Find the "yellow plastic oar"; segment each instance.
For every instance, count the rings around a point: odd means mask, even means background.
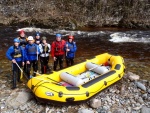
[[[20,70],[21,72],[20,79],[24,78],[23,77],[23,71],[20,67],[16,61],[16,64]]]

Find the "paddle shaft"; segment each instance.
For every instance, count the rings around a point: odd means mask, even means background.
[[[19,68],[22,73],[23,71],[20,67],[16,61],[17,68],[18,67]]]
[[[21,72],[20,79],[22,79],[23,70],[21,69],[17,62],[16,63],[17,67],[19,68]]]

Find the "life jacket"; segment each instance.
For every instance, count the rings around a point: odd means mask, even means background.
[[[18,58],[22,57],[21,50],[21,48],[19,46],[18,48],[14,46],[13,45],[14,51],[13,58]]]
[[[27,44],[27,38],[25,37],[19,37],[20,42],[20,46],[25,47]]]
[[[29,43],[27,53],[30,55],[37,54],[37,45],[36,44],[30,45]]]
[[[64,51],[65,41],[63,40],[59,41],[55,41],[54,44],[55,44],[54,49],[55,53],[54,51],[54,55],[63,55],[64,53]]]
[[[45,53],[43,54],[48,53],[49,53],[48,50],[49,52],[49,47],[48,46],[44,46],[42,43],[42,47],[43,51],[42,53]]]

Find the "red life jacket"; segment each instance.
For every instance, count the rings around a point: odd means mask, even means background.
[[[59,41],[54,41],[52,44],[52,48],[51,53],[52,57],[62,55],[66,54],[65,53],[64,49],[65,45],[65,41],[63,40]]]

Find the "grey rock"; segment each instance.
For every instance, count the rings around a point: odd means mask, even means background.
[[[139,107],[142,105],[140,103],[136,103],[136,106]]]
[[[135,110],[132,110],[131,113],[139,113]]]
[[[2,71],[4,70],[0,68],[0,73],[4,72]]]
[[[106,100],[109,104],[111,102],[111,98],[108,96],[107,95]]]
[[[147,91],[150,95],[150,89],[149,89]]]
[[[1,110],[5,108],[6,107],[5,103],[1,103],[0,108]]]
[[[21,105],[27,104],[25,103],[32,98],[32,95],[30,93],[24,92],[12,92],[12,94],[9,94],[11,95],[7,98],[6,103],[9,107],[14,107],[12,108],[16,109]]]
[[[142,95],[142,97],[145,101],[148,97],[148,94],[146,93]]]
[[[141,98],[143,97],[139,97],[137,101],[142,104],[144,103],[143,99]]]
[[[29,111],[26,112],[28,113],[34,113],[34,112],[29,110]]]
[[[19,107],[21,111],[23,111],[27,108],[27,104],[23,105],[22,105]]]
[[[107,110],[105,109],[102,108],[104,107],[99,107],[101,108],[97,109],[97,112],[100,113],[107,113]]]
[[[0,87],[3,89],[7,86],[4,84]]]
[[[92,99],[94,100],[90,101],[90,106],[93,108],[99,108],[101,105],[101,100],[96,99]]]
[[[121,108],[114,110],[113,113],[124,113],[126,112],[122,109]]]
[[[141,110],[141,113],[150,113],[150,108],[149,108],[145,106],[143,106]]]
[[[29,93],[25,92],[19,92],[18,97],[17,95],[16,101],[21,102],[19,103],[24,104],[32,98],[34,97]]]
[[[78,113],[94,113],[94,111],[87,109],[80,109],[79,108]]]
[[[140,79],[140,76],[132,73],[133,72],[128,72],[128,78],[132,81],[136,81]]]
[[[150,95],[147,100],[150,101]]]
[[[143,107],[141,106],[137,106],[139,107],[135,107],[132,109],[137,111],[141,109]]]
[[[144,91],[146,91],[146,89],[145,85],[139,82],[135,82],[136,86]]]
[[[103,106],[103,109],[107,111],[109,111],[107,110],[111,107],[107,106]]]

